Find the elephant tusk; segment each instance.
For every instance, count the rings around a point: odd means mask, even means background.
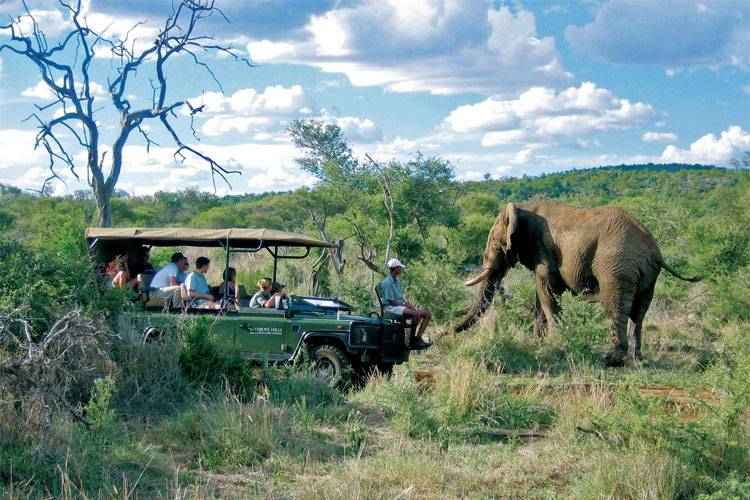
[[[465,282],[465,286],[471,286],[475,285],[483,280],[490,274],[491,270],[489,269],[485,269],[479,275],[472,279]]]

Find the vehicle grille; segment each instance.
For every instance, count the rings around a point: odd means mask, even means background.
[[[405,361],[408,357],[408,349],[406,345],[405,333],[403,327],[396,323],[385,323],[383,326],[383,350],[382,357],[384,361],[391,362]]]

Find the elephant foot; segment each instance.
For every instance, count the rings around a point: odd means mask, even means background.
[[[604,360],[606,366],[613,367],[620,367],[624,365],[627,359],[628,355],[627,351],[620,348],[614,348],[605,355]]]

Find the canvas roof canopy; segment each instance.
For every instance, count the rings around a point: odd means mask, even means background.
[[[335,244],[312,238],[302,234],[270,229],[242,228],[214,229],[172,228],[86,228],[86,237],[91,246],[97,241],[120,242],[135,242],[143,245],[158,246],[225,247],[228,241],[230,247],[237,248],[300,247],[325,247],[334,248]]]

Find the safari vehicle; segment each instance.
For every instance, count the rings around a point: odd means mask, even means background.
[[[279,302],[275,309],[249,308],[243,300],[221,302],[221,309],[210,310],[193,308],[183,288],[183,304],[181,308],[172,308],[169,300],[149,301],[146,282],[139,275],[139,282],[144,289],[135,303],[136,313],[144,319],[144,339],[158,335],[165,326],[187,316],[215,315],[213,333],[220,343],[238,351],[248,359],[275,362],[293,362],[307,351],[315,369],[335,386],[344,387],[350,384],[355,376],[370,373],[376,369],[385,374],[391,373],[393,366],[409,359],[409,338],[403,322],[375,313],[365,316],[353,314],[352,307],[337,298],[293,296]],[[119,255],[137,255],[141,246],[223,248],[225,257],[224,268],[228,268],[233,254],[266,251],[273,257],[273,281],[277,280],[278,260],[306,258],[312,248],[335,248],[334,244],[314,239],[305,235],[269,229],[234,228],[229,229],[142,228],[87,228],[86,233],[90,251],[99,266]]]

